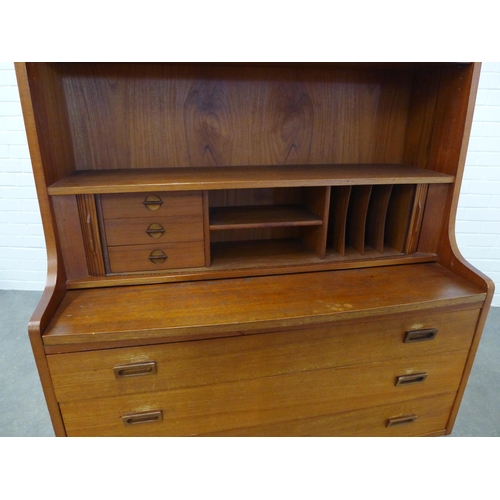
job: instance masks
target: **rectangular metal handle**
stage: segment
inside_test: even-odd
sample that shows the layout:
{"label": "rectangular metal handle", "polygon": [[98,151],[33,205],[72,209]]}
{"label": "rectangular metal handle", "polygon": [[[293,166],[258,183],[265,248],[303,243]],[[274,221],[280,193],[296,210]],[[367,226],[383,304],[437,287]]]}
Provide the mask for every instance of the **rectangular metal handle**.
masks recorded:
{"label": "rectangular metal handle", "polygon": [[411,414],[403,416],[389,418],[386,423],[386,427],[389,427],[401,425],[413,423],[417,418],[418,417],[414,414]]}
{"label": "rectangular metal handle", "polygon": [[121,416],[124,425],[132,425],[158,422],[163,420],[162,411],[160,410],[156,410],[154,411],[141,412],[133,413],[127,413]]}
{"label": "rectangular metal handle", "polygon": [[436,328],[429,328],[427,329],[423,329],[407,331],[405,333],[404,339],[404,343],[420,342],[433,340],[436,336],[438,331]]}
{"label": "rectangular metal handle", "polygon": [[398,386],[408,385],[420,383],[424,381],[428,377],[427,373],[423,372],[418,372],[420,373],[413,373],[413,374],[397,376],[395,385]]}
{"label": "rectangular metal handle", "polygon": [[137,376],[148,375],[157,373],[157,367],[155,361],[149,361],[145,362],[141,362],[123,365],[116,365],[113,369],[116,378],[123,378]]}

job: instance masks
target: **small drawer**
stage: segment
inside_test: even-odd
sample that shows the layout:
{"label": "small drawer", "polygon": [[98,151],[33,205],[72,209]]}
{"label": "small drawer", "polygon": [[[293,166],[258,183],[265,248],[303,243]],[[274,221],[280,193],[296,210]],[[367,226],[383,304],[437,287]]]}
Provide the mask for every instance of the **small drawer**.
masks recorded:
{"label": "small drawer", "polygon": [[203,241],[194,242],[162,243],[147,245],[135,245],[108,247],[108,253],[110,269],[111,273],[139,272],[158,271],[166,269],[179,269],[205,266],[205,262],[204,245]]}
{"label": "small drawer", "polygon": [[164,243],[202,241],[203,239],[203,222],[202,217],[177,215],[178,216],[162,216],[143,218],[117,219],[110,219],[105,221],[105,225],[106,241],[108,246],[137,245],[147,245],[156,244],[160,245]]}
{"label": "small drawer", "polygon": [[104,219],[141,218],[155,216],[178,216],[185,215],[198,216],[202,221],[203,211],[202,195],[201,191],[189,191],[185,192],[167,192],[145,193],[117,194],[105,194],[100,196],[101,202],[102,214]]}

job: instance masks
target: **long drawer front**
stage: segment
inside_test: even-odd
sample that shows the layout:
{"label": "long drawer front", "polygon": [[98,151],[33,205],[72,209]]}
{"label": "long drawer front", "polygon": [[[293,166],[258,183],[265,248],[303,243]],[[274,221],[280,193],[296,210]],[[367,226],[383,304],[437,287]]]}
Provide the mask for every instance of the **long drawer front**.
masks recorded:
{"label": "long drawer front", "polygon": [[397,359],[404,359],[401,370],[418,370],[425,367],[414,365],[413,357],[442,353],[446,364],[450,352],[467,349],[471,342],[479,310],[466,310],[451,313],[401,315],[378,321],[357,322],[291,331],[189,342],[54,355],[47,357],[58,402],[161,391],[268,377]]}
{"label": "long drawer front", "polygon": [[[403,359],[297,373],[163,391],[69,402],[60,405],[68,436],[178,436],[207,434],[276,424],[359,410],[435,396],[439,394],[456,392],[461,379],[468,349],[451,353],[441,353],[425,356],[415,356],[411,361]],[[393,418],[405,415],[393,415],[391,411],[386,418]]]}

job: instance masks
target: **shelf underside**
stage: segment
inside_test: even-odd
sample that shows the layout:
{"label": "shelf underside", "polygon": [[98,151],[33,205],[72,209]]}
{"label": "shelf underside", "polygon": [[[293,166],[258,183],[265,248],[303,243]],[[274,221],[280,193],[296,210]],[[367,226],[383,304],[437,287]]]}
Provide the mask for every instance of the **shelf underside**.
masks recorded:
{"label": "shelf underside", "polygon": [[335,165],[294,165],[260,166],[206,167],[190,167],[143,169],[89,170],[77,171],[49,186],[48,191],[50,195],[124,193],[131,192],[205,190],[286,187],[364,185],[393,184],[418,184],[451,183],[455,180],[453,176],[402,164],[337,164]]}

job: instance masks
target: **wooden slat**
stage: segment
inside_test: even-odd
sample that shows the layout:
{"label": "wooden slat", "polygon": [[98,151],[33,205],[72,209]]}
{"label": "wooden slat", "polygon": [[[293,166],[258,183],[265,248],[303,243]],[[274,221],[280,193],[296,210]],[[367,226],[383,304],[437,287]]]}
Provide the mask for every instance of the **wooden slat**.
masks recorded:
{"label": "wooden slat", "polygon": [[346,244],[363,256],[365,248],[366,225],[368,209],[370,199],[372,190],[372,186],[355,186],[352,190],[349,203],[349,207],[347,216],[346,237]]}
{"label": "wooden slat", "polygon": [[428,189],[428,185],[424,184],[420,184],[416,186],[415,193],[415,197],[413,202],[413,206],[411,210],[412,215],[409,224],[408,235],[405,246],[405,253],[410,254],[416,252],[418,246],[424,214],[424,209],[426,202]]}
{"label": "wooden slat", "polygon": [[392,185],[388,185],[384,186],[374,186],[372,190],[368,211],[366,229],[366,243],[380,253],[384,253],[384,240],[387,211],[392,190]]}
{"label": "wooden slat", "polygon": [[93,342],[147,338],[196,338],[201,334],[220,336],[231,333],[293,327],[385,314],[484,301],[484,294],[470,284],[435,264],[418,264],[365,269],[223,280],[128,287],[68,291],[44,336],[45,344],[52,345],[93,341]]}
{"label": "wooden slat", "polygon": [[345,256],[346,236],[347,216],[352,186],[345,186],[332,188],[329,221],[329,239],[334,250],[341,256]]}
{"label": "wooden slat", "polygon": [[111,193],[144,192],[159,190],[177,191],[190,190],[235,189],[279,187],[328,186],[349,185],[403,184],[414,183],[450,183],[454,180],[452,176],[401,164],[338,164],[336,165],[303,165],[216,167],[165,168],[130,170],[121,169],[113,170],[77,171],[52,185],[48,189],[51,195],[90,193]]}
{"label": "wooden slat", "polygon": [[403,252],[405,247],[414,199],[415,190],[415,186],[411,185],[404,185],[400,186],[394,186],[392,192],[387,213],[386,226],[386,245],[391,248],[399,252]]}

